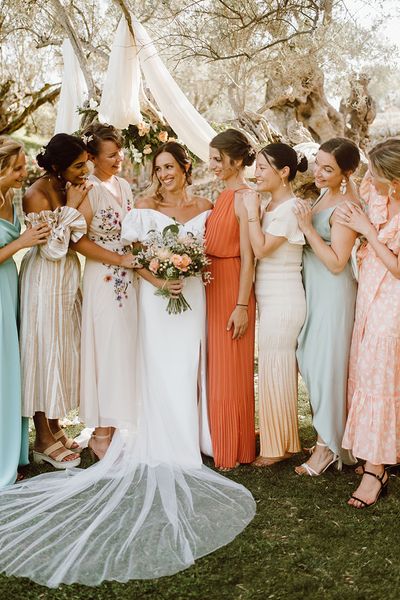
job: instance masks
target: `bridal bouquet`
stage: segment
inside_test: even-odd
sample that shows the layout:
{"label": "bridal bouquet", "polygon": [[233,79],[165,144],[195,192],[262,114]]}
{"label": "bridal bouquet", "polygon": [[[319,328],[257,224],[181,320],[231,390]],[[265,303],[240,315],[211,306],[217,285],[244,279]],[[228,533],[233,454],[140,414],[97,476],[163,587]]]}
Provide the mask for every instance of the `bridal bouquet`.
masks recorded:
{"label": "bridal bouquet", "polygon": [[[137,263],[141,267],[148,269],[155,277],[166,280],[173,280],[196,276],[202,276],[204,283],[210,282],[210,273],[203,270],[210,262],[205,252],[204,239],[201,234],[187,233],[180,233],[178,224],[173,224],[164,228],[162,232],[150,229],[143,243],[143,247],[134,250]],[[166,309],[169,314],[179,314],[191,308],[189,304],[182,293],[175,297],[168,290],[161,288],[156,290],[155,294],[167,298],[168,302]]]}

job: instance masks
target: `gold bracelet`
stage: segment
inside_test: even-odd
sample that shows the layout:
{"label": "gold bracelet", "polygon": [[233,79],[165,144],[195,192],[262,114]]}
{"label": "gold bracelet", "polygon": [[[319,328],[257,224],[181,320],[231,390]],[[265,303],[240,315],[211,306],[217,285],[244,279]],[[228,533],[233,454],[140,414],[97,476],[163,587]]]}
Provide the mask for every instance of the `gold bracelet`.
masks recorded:
{"label": "gold bracelet", "polygon": [[255,218],[250,218],[249,217],[248,222],[254,222],[259,221],[259,218],[257,217],[253,217]]}

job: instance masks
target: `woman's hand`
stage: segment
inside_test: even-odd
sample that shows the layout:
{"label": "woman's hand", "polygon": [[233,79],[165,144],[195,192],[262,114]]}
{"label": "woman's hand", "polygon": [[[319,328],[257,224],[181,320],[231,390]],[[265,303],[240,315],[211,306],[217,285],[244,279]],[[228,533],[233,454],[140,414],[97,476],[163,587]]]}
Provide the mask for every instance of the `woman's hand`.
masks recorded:
{"label": "woman's hand", "polygon": [[122,267],[131,269],[140,268],[140,266],[137,262],[137,258],[132,254],[127,254],[125,255],[121,255],[120,260],[120,266]]}
{"label": "woman's hand", "polygon": [[227,324],[227,331],[231,330],[233,325],[233,330],[232,339],[240,339],[245,333],[247,329],[248,325],[248,316],[247,307],[243,306],[236,306],[231,314]]}
{"label": "woman's hand", "polygon": [[93,184],[88,184],[88,182],[85,182],[79,185],[74,185],[67,181],[66,188],[66,206],[68,206],[77,209],[81,204],[86,197],[88,193],[93,186]]}
{"label": "woman's hand", "polygon": [[304,200],[298,199],[294,207],[293,206],[293,211],[296,216],[300,230],[306,235],[311,231],[313,227],[312,222],[312,212],[310,203]]}
{"label": "woman's hand", "polygon": [[371,231],[375,233],[375,229],[367,216],[359,206],[350,202],[345,202],[344,204],[336,209],[334,214],[335,222],[345,226],[362,235],[367,238]]}
{"label": "woman's hand", "polygon": [[46,242],[51,230],[47,224],[43,223],[29,228],[19,237],[19,242],[22,248],[26,248],[46,243]]}
{"label": "woman's hand", "polygon": [[182,279],[175,280],[157,279],[158,284],[157,287],[161,290],[169,292],[170,296],[174,297],[178,297],[182,292],[184,283]]}
{"label": "woman's hand", "polygon": [[242,192],[243,204],[247,211],[249,218],[259,218],[260,212],[260,205],[261,201],[260,194],[254,190],[246,190]]}

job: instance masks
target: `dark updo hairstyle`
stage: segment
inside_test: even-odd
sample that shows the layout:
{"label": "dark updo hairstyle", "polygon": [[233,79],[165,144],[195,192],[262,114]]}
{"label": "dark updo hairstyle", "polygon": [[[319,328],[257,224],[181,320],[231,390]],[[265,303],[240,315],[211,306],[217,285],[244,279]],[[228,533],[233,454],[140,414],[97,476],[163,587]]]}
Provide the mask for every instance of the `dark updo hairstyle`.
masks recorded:
{"label": "dark updo hairstyle", "polygon": [[350,171],[354,172],[357,168],[360,162],[360,152],[356,144],[347,138],[336,137],[326,141],[320,146],[319,150],[333,155],[339,167],[343,173]]}
{"label": "dark updo hairstyle", "polygon": [[272,143],[264,147],[260,152],[265,158],[272,168],[279,170],[283,169],[285,167],[289,167],[288,181],[292,181],[298,172],[305,172],[308,167],[308,160],[303,154],[299,154],[290,146],[284,143],[279,142],[275,143]]}
{"label": "dark updo hairstyle", "polygon": [[79,137],[63,133],[58,133],[50,139],[48,143],[41,152],[37,155],[36,159],[39,166],[46,170],[46,172],[54,174],[58,176],[69,167],[77,159],[80,154],[87,151],[86,145]]}
{"label": "dark updo hairstyle", "polygon": [[160,192],[161,185],[156,174],[156,160],[159,155],[166,152],[172,155],[185,175],[187,185],[192,185],[192,163],[187,151],[184,146],[174,141],[168,141],[157,148],[153,156],[152,165],[152,181],[157,183],[157,188],[155,194],[158,199],[162,199]]}
{"label": "dark updo hairstyle", "polygon": [[100,151],[100,146],[102,141],[111,141],[115,143],[120,150],[123,145],[123,140],[119,131],[113,126],[96,122],[88,126],[83,133],[83,139],[87,146],[88,152],[94,156],[98,155]]}
{"label": "dark updo hairstyle", "polygon": [[252,165],[255,159],[256,153],[245,134],[238,130],[230,128],[216,135],[211,141],[210,146],[220,151],[220,153],[229,157],[232,165],[235,160],[241,160],[243,167]]}

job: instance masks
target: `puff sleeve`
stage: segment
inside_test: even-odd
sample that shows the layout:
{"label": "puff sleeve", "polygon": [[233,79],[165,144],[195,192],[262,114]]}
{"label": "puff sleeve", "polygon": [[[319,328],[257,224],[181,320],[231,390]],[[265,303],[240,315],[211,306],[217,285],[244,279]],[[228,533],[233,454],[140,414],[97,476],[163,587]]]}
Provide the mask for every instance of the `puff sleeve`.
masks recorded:
{"label": "puff sleeve", "polygon": [[56,261],[62,259],[68,252],[70,241],[77,242],[87,231],[87,227],[85,219],[81,213],[74,208],[66,206],[56,208],[54,211],[46,210],[36,213],[28,213],[25,217],[25,223],[29,226],[36,226],[40,224],[48,224],[51,230],[46,243],[39,246],[42,257],[52,261]]}

